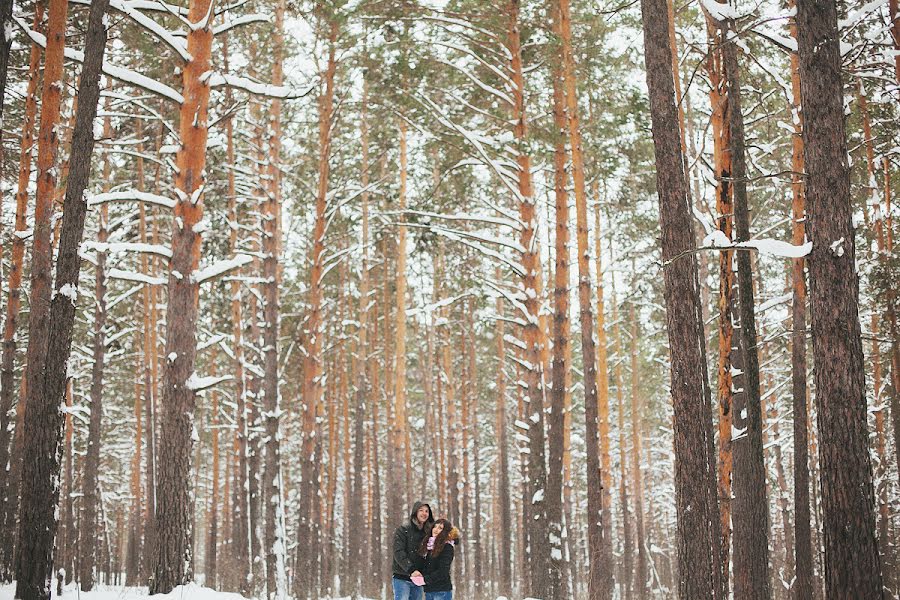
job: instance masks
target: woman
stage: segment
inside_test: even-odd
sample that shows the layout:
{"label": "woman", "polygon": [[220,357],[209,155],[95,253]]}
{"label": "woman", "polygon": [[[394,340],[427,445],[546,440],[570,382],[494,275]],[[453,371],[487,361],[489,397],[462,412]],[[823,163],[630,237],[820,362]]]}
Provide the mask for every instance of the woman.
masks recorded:
{"label": "woman", "polygon": [[421,577],[413,576],[413,582],[424,586],[425,600],[452,600],[451,566],[454,558],[455,546],[459,538],[459,531],[446,519],[438,519],[432,527],[431,537],[423,539],[419,549],[421,559]]}

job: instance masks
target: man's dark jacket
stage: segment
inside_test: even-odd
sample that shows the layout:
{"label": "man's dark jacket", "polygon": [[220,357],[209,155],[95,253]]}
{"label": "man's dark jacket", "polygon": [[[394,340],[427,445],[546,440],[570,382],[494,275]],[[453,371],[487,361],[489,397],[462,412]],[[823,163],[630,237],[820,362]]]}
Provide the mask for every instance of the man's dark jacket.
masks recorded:
{"label": "man's dark jacket", "polygon": [[[409,520],[395,530],[393,542],[393,577],[409,581],[411,573],[417,570],[418,558],[417,553],[423,538],[430,535],[434,519],[430,506],[422,502],[417,501],[413,505]],[[420,530],[417,524],[416,513],[423,505],[428,506],[429,514],[427,521]]]}

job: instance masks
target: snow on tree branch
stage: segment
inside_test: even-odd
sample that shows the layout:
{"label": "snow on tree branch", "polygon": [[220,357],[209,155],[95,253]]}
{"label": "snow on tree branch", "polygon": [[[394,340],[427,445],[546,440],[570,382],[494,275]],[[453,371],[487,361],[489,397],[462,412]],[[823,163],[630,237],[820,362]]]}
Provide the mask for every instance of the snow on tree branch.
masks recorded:
{"label": "snow on tree branch", "polygon": [[166,207],[169,208],[174,208],[176,204],[175,200],[160,195],[134,190],[126,190],[126,191],[102,193],[92,196],[88,201],[88,206],[93,206],[109,202],[132,201],[139,201]]}
{"label": "snow on tree branch", "polygon": [[202,269],[193,272],[191,276],[194,281],[199,284],[232,270],[247,264],[253,260],[252,256],[245,254],[239,254],[231,259],[219,261]]}
{"label": "snow on tree branch", "polygon": [[[183,96],[172,88],[160,82],[123,67],[115,66],[104,60],[102,70],[105,75],[148,91],[181,104],[184,100]],[[33,30],[18,17],[14,15],[13,18],[17,24],[35,44],[42,48],[46,48],[46,36]],[[65,58],[83,64],[84,53],[66,46],[65,51]]]}

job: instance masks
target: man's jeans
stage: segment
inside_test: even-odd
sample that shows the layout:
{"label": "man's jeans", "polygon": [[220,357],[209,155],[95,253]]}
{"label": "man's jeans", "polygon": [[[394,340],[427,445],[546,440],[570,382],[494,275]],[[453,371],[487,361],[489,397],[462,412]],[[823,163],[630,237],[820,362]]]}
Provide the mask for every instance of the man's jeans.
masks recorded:
{"label": "man's jeans", "polygon": [[439,592],[429,592],[425,594],[425,600],[452,600],[453,591],[443,591]]}
{"label": "man's jeans", "polygon": [[423,588],[412,583],[412,582],[396,578],[392,578],[392,584],[393,588],[394,600],[422,600],[423,596]]}

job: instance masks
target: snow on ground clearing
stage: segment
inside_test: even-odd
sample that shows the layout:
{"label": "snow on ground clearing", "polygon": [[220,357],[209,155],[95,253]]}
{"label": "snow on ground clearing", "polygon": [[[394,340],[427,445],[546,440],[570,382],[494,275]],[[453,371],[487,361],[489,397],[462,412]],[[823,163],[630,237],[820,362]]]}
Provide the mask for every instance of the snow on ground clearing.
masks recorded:
{"label": "snow on ground clearing", "polygon": [[[52,592],[52,600],[151,600],[147,587],[133,587],[98,585],[92,592],[79,592],[73,584],[65,586],[63,596],[57,596],[55,581]],[[247,600],[241,594],[226,592],[221,592],[195,584],[176,587],[170,594],[152,596],[152,600]],[[0,600],[13,600],[15,591],[15,583],[10,584],[0,584]],[[322,600],[350,600],[349,597],[322,598]]]}

